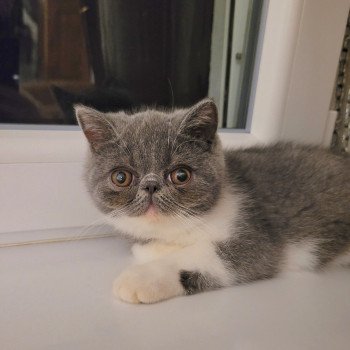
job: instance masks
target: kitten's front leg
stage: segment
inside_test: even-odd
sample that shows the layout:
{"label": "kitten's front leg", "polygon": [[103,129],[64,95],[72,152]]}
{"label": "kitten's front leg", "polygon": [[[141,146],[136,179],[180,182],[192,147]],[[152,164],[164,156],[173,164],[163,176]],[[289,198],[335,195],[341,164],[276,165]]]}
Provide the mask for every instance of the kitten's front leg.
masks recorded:
{"label": "kitten's front leg", "polygon": [[135,258],[137,263],[143,263],[158,259],[170,254],[183,248],[184,247],[176,244],[168,244],[157,241],[153,241],[145,244],[141,244],[135,243],[132,247],[132,252]]}
{"label": "kitten's front leg", "polygon": [[191,294],[208,289],[212,289],[232,284],[232,275],[225,267],[222,261],[216,253],[214,244],[204,244],[187,246],[159,259],[142,264],[132,266],[123,272],[116,281],[114,285],[114,291],[115,295],[124,301],[132,303],[152,303],[171,298],[180,295]]}
{"label": "kitten's front leg", "polygon": [[166,264],[160,258],[160,260],[138,265],[134,265],[123,271],[114,284],[114,294],[122,300],[131,303],[152,303],[184,294],[184,290],[180,283],[179,272],[175,266]]}

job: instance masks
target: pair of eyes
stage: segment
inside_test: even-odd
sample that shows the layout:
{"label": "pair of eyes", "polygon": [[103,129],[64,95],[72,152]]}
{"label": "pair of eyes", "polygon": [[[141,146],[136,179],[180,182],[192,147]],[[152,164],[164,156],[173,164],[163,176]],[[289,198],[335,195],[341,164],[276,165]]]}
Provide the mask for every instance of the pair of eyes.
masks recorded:
{"label": "pair of eyes", "polygon": [[[188,169],[181,167],[176,169],[169,173],[168,178],[173,184],[178,185],[183,185],[187,183],[190,179],[191,177],[191,173]],[[111,179],[114,184],[119,187],[126,187],[130,185],[133,179],[133,175],[129,171],[123,170],[115,170],[111,175]]]}

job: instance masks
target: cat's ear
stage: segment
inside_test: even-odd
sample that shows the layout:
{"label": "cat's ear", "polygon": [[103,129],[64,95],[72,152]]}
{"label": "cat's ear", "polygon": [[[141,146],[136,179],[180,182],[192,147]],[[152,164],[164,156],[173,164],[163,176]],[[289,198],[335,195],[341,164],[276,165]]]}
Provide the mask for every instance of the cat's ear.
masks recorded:
{"label": "cat's ear", "polygon": [[98,111],[92,108],[81,105],[75,105],[74,107],[76,115],[77,120],[93,150],[98,151],[104,144],[112,139],[115,134],[114,128],[110,121],[107,118],[105,114]]}
{"label": "cat's ear", "polygon": [[218,125],[218,115],[217,108],[213,100],[208,98],[199,102],[195,105],[189,109],[185,116],[183,121],[181,124],[181,131],[195,138],[201,139],[205,141],[211,141],[214,139]]}

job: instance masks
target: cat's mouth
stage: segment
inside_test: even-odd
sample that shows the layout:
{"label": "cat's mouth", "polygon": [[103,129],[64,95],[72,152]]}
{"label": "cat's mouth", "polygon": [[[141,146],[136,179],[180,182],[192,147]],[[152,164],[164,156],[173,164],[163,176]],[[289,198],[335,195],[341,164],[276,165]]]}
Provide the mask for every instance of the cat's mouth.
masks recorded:
{"label": "cat's mouth", "polygon": [[162,216],[163,212],[163,211],[160,205],[153,200],[151,199],[146,199],[146,198],[140,203],[138,203],[133,206],[131,206],[129,213],[126,215],[133,217],[141,217],[149,219],[158,219]]}
{"label": "cat's mouth", "polygon": [[167,214],[165,210],[164,209],[162,201],[161,202],[158,198],[150,197],[148,198],[144,198],[141,203],[135,205],[135,209],[128,215],[133,216],[137,216],[152,220],[158,220],[160,219]]}
{"label": "cat's mouth", "polygon": [[151,201],[146,209],[144,213],[145,216],[151,218],[156,218],[159,214],[159,210],[153,202]]}

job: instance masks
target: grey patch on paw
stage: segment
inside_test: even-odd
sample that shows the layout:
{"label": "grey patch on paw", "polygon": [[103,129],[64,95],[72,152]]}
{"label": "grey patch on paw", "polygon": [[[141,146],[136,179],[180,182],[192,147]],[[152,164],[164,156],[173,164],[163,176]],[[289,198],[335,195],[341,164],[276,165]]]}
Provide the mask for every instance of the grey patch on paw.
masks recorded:
{"label": "grey patch on paw", "polygon": [[207,276],[195,271],[189,271],[182,270],[180,273],[180,282],[185,290],[186,294],[190,295],[193,294],[198,293],[205,290],[216,289],[221,287],[219,283],[213,278],[207,275]]}

